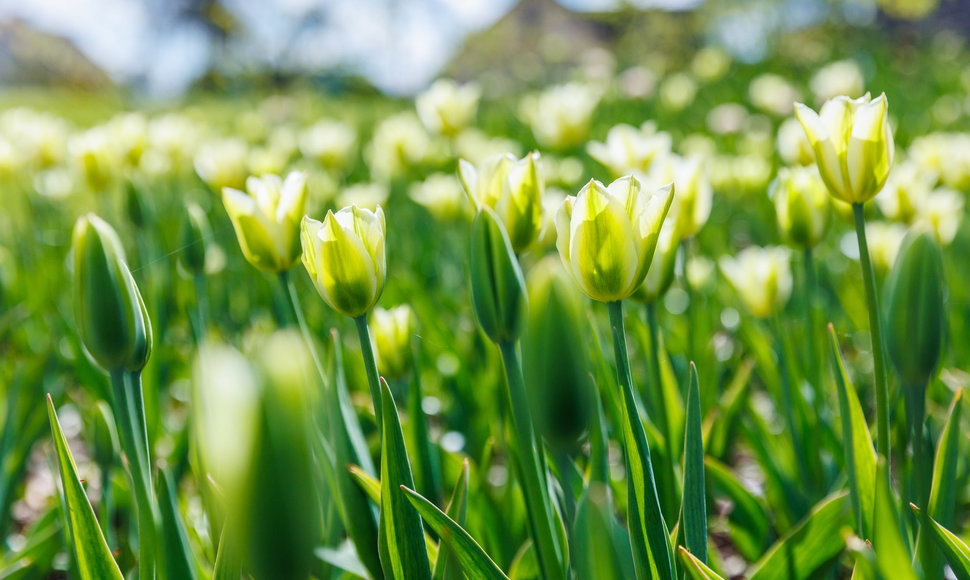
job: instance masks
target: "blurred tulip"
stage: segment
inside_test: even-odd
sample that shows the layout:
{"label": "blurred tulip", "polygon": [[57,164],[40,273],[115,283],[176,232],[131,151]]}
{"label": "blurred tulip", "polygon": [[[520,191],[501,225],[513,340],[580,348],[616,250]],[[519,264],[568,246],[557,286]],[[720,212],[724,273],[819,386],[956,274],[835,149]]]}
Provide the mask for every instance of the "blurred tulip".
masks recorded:
{"label": "blurred tulip", "polygon": [[416,319],[412,308],[406,303],[387,310],[380,307],[375,308],[369,323],[374,343],[377,362],[383,376],[390,380],[403,378],[410,370],[413,364],[412,346],[411,341],[417,329]]}
{"label": "blurred tulip", "polygon": [[770,187],[769,194],[775,206],[777,219],[780,231],[788,244],[797,249],[807,250],[816,246],[823,238],[828,228],[830,220],[830,204],[827,190],[815,167],[780,168],[777,178]]}
{"label": "blurred tulip", "polygon": [[692,104],[696,97],[698,89],[698,84],[694,77],[687,73],[683,72],[677,72],[668,76],[662,81],[659,91],[660,103],[666,109],[672,112],[677,112],[681,111]]}
{"label": "blurred tulip", "polygon": [[810,87],[818,102],[823,102],[844,95],[853,98],[858,95],[862,95],[864,91],[864,80],[862,72],[858,64],[851,60],[844,60],[830,63],[819,69],[810,81]]}
{"label": "blurred tulip", "polygon": [[486,206],[481,206],[472,224],[470,265],[472,297],[478,321],[488,337],[497,344],[514,341],[521,334],[522,320],[527,309],[527,296],[523,274],[513,251],[508,235],[493,211]]}
{"label": "blurred tulip", "polygon": [[674,192],[673,183],[652,192],[641,191],[640,181],[631,175],[615,181],[607,187],[593,179],[575,196],[570,196],[565,199],[556,216],[557,236],[557,248],[564,263],[582,290],[593,299],[604,302],[620,301],[632,295],[645,278],[655,250],[660,228],[670,207]]}
{"label": "blurred tulip", "polygon": [[358,207],[367,209],[372,211],[376,211],[377,207],[385,205],[390,195],[390,188],[385,183],[375,182],[368,183],[357,183],[346,187],[336,196],[336,204],[340,207],[344,207],[353,205]]}
{"label": "blurred tulip", "polygon": [[[670,215],[676,225],[677,232],[681,239],[690,238],[697,234],[707,221],[711,212],[713,200],[713,191],[704,169],[704,165],[700,158],[684,158],[677,156],[671,158],[672,170],[672,181],[676,184],[677,192],[670,209]],[[669,181],[665,177],[661,182]]]}
{"label": "blurred tulip", "polygon": [[415,102],[418,115],[422,122],[429,132],[450,136],[455,136],[473,121],[481,95],[481,91],[477,84],[471,83],[460,85],[451,80],[441,79],[432,84],[429,89],[417,97]]}
{"label": "blurred tulip", "polygon": [[888,353],[905,386],[921,388],[926,386],[934,375],[941,356],[946,311],[944,307],[943,296],[945,285],[941,250],[928,232],[915,232],[908,235],[903,242],[886,284],[887,292],[885,319],[887,323],[886,332],[886,341]]}
{"label": "blurred tulip", "polygon": [[796,114],[803,127],[815,153],[816,162],[821,176],[831,194],[837,198],[850,203],[864,203],[878,194],[885,184],[893,161],[894,143],[888,120],[888,102],[884,94],[872,101],[867,93],[861,98],[853,100],[846,97],[838,97],[825,103],[818,114],[803,104],[796,104]]}
{"label": "blurred tulip", "polygon": [[592,116],[602,97],[601,91],[589,85],[577,83],[569,83],[549,88],[539,95],[525,99],[522,104],[522,117],[531,126],[534,136],[541,146],[557,149],[567,149],[580,145],[588,135]]}
{"label": "blurred tulip", "polygon": [[94,214],[88,214],[78,219],[74,228],[72,249],[74,257],[75,299],[78,330],[86,352],[105,371],[140,371],[146,364],[152,350],[152,329],[142,297],[125,261],[125,254],[118,236],[109,224]]}
{"label": "blurred tulip", "polygon": [[307,192],[305,173],[292,172],[283,180],[277,175],[268,174],[261,177],[249,177],[246,181],[247,193],[228,187],[223,189],[223,202],[231,220],[243,254],[253,266],[265,272],[276,273],[288,270],[300,259],[301,249],[299,238],[299,221],[304,212]]}
{"label": "blurred tulip", "polygon": [[530,272],[527,283],[528,301],[543,307],[530,309],[522,341],[525,380],[529,388],[530,401],[539,432],[553,448],[568,451],[575,450],[587,432],[594,407],[594,395],[587,348],[584,342],[586,320],[581,297],[558,259],[547,255]]}
{"label": "blurred tulip", "polygon": [[789,260],[789,251],[782,247],[763,247],[751,246],[739,252],[734,256],[722,256],[718,261],[719,268],[737,292],[742,302],[751,313],[760,318],[767,318],[776,313],[787,301],[791,294],[793,283]]}
{"label": "blurred tulip", "polygon": [[607,134],[605,142],[592,141],[588,143],[586,149],[591,157],[608,168],[615,178],[632,173],[647,174],[654,162],[662,160],[671,152],[671,135],[666,132],[658,132],[654,123],[646,122],[639,129],[623,123],[612,127]]}
{"label": "blurred tulip", "polygon": [[95,127],[71,138],[68,144],[69,154],[73,165],[90,189],[98,191],[107,187],[115,176],[118,164],[112,145],[111,137],[105,127]]}
{"label": "blurred tulip", "polygon": [[778,154],[784,162],[790,165],[810,165],[814,163],[814,152],[798,119],[794,117],[789,117],[779,125],[777,140]]}
{"label": "blurred tulip", "polygon": [[375,130],[372,139],[365,152],[366,159],[374,177],[385,181],[401,177],[409,168],[422,162],[432,148],[432,143],[427,131],[413,113],[405,112],[387,118],[380,123]]}
{"label": "blurred tulip", "polygon": [[248,172],[247,166],[248,160],[248,147],[243,140],[235,138],[209,142],[202,146],[195,155],[194,162],[195,169],[200,178],[214,191],[222,191],[226,188],[240,188],[245,183]]}
{"label": "blurred tulip", "polygon": [[793,112],[793,103],[801,99],[797,90],[785,79],[781,76],[769,73],[764,73],[753,79],[749,86],[748,95],[752,104],[760,110],[779,116],[787,116]]}
{"label": "blurred tulip", "polygon": [[364,315],[374,307],[383,291],[386,275],[385,236],[386,229],[384,213],[379,205],[375,212],[349,205],[335,213],[329,211],[323,223],[307,216],[303,218],[302,229],[303,262],[317,290],[326,303],[339,313],[354,318]]}
{"label": "blurred tulip", "polygon": [[423,182],[413,183],[409,189],[409,197],[416,203],[424,207],[437,220],[446,222],[458,219],[464,212],[466,208],[460,182],[454,175],[436,173],[429,176]]}
{"label": "blurred tulip", "polygon": [[211,235],[211,226],[203,209],[196,202],[187,202],[186,207],[186,213],[180,230],[180,247],[184,249],[179,254],[179,259],[184,269],[194,275],[200,275],[205,272],[207,251],[209,246]]}
{"label": "blurred tulip", "polygon": [[494,211],[505,227],[515,253],[521,253],[536,241],[542,227],[542,198],[544,183],[539,170],[539,154],[534,151],[519,161],[509,154],[493,157],[487,160],[477,169],[465,160],[459,160],[458,176],[465,191],[477,209],[488,207]]}
{"label": "blurred tulip", "polygon": [[300,152],[306,157],[313,159],[327,169],[334,170],[342,170],[347,167],[356,151],[357,139],[356,130],[349,124],[339,121],[323,119],[301,132],[298,139]]}
{"label": "blurred tulip", "polygon": [[928,228],[935,236],[937,243],[943,246],[948,246],[955,238],[964,214],[965,198],[963,194],[947,188],[939,188],[928,195],[919,209],[915,223]]}
{"label": "blurred tulip", "polygon": [[678,236],[675,223],[668,217],[660,229],[657,245],[650,265],[643,283],[633,296],[637,299],[649,304],[655,303],[668,291],[675,277],[675,269],[677,255],[681,240]]}
{"label": "blurred tulip", "polygon": [[927,172],[914,162],[910,160],[906,160],[894,167],[881,194],[876,197],[876,201],[882,213],[890,220],[908,224],[914,220],[919,209],[925,202],[937,178],[936,174]]}

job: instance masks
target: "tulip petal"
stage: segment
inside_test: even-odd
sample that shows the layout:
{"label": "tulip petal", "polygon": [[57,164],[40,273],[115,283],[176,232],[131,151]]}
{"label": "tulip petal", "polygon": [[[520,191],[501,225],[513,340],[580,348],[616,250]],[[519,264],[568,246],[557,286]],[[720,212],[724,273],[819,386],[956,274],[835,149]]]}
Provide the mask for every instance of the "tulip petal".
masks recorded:
{"label": "tulip petal", "polygon": [[572,217],[569,245],[570,263],[573,274],[581,288],[592,298],[605,302],[621,300],[632,294],[637,268],[637,253],[630,221],[623,205],[600,182],[592,181],[577,196]]}

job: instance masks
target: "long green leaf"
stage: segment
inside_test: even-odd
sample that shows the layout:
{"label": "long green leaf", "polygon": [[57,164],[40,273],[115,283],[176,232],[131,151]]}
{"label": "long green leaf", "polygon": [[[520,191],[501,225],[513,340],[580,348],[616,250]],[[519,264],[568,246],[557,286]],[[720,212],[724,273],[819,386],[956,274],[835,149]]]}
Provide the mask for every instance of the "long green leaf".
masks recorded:
{"label": "long green leaf", "polygon": [[66,516],[73,545],[77,570],[82,580],[123,580],[121,573],[111,554],[76,471],[75,464],[55,411],[50,395],[47,395],[47,403],[49,416],[65,498],[68,509]]}
{"label": "long green leaf", "polygon": [[[957,391],[953,398],[946,423],[940,436],[940,440],[934,462],[930,495],[928,501],[927,513],[944,527],[952,524],[958,484],[957,470],[960,457],[960,428],[962,404],[962,389]],[[925,578],[941,577],[943,573],[940,555],[935,546],[929,539],[927,532],[921,529],[917,542],[918,562],[919,560]]]}
{"label": "long green leaf", "polygon": [[573,525],[572,538],[574,549],[572,564],[577,578],[596,578],[602,580],[621,580],[626,578],[621,556],[611,526],[613,515],[608,487],[599,483],[592,483],[583,493],[578,504]]}
{"label": "long green leaf", "polygon": [[706,565],[708,548],[704,455],[699,386],[696,368],[692,361],[689,366],[689,380],[685,434],[684,469],[684,485],[682,514],[687,549],[697,558]]}
{"label": "long green leaf", "polygon": [[[721,576],[708,567],[705,562],[693,554],[688,550],[681,546],[679,549],[679,556],[689,577],[693,580],[725,580]],[[706,561],[706,553],[704,558]]]}
{"label": "long green leaf", "polygon": [[872,543],[876,556],[876,565],[883,576],[897,580],[918,580],[911,563],[911,554],[902,536],[899,519],[896,510],[896,499],[890,488],[889,477],[889,469],[885,458],[879,457],[877,465],[873,535]]}
{"label": "long green leaf", "polygon": [[401,484],[400,489],[416,510],[423,516],[445,544],[448,545],[458,559],[468,580],[508,580],[508,578],[480,546],[460,525],[418,493]]}
{"label": "long green leaf", "polygon": [[194,559],[188,541],[187,533],[178,508],[176,489],[169,473],[162,471],[159,481],[159,502],[162,532],[161,536],[163,552],[160,564],[161,578],[175,580],[195,580],[198,576]]}
{"label": "long green leaf", "polygon": [[[467,457],[464,461],[450,501],[445,511],[446,515],[461,526],[465,524],[468,500],[469,464]],[[439,551],[433,567],[433,580],[462,580],[460,564],[454,551],[447,543],[442,542],[439,547]]]}
{"label": "long green leaf", "polygon": [[829,324],[828,328],[842,425],[842,436],[852,504],[856,519],[857,532],[862,538],[871,537],[873,529],[873,513],[875,497],[876,456],[870,433],[858,398],[846,371],[833,325]]}
{"label": "long green leaf", "polygon": [[813,577],[821,568],[835,559],[842,551],[845,544],[839,529],[845,524],[849,509],[849,500],[844,492],[824,499],[814,507],[806,518],[773,546],[755,565],[751,580],[802,580]]}
{"label": "long green leaf", "polygon": [[[933,539],[942,552],[949,566],[959,580],[970,580],[970,547],[959,537],[930,517],[930,531]],[[915,512],[919,513],[919,509],[911,504]]]}
{"label": "long green leaf", "polygon": [[380,480],[370,475],[358,466],[354,465],[350,465],[347,469],[356,481],[362,491],[373,501],[377,504],[380,504],[381,498],[381,485]]}
{"label": "long green leaf", "polygon": [[213,570],[212,580],[240,580],[242,573],[241,562],[228,546],[227,533],[227,526],[224,525],[217,550],[216,559]]}
{"label": "long green leaf", "polygon": [[421,516],[400,491],[402,485],[412,489],[414,485],[403,434],[394,399],[385,381],[381,378],[383,429],[383,445],[381,463],[381,511],[379,537],[382,547],[381,554],[385,577],[401,580],[431,579],[431,572]]}
{"label": "long green leaf", "polygon": [[770,525],[766,510],[761,501],[738,481],[727,466],[710,457],[705,457],[706,474],[710,481],[713,489],[727,496],[733,505],[728,521],[733,542],[744,557],[753,560],[761,556],[767,546]]}

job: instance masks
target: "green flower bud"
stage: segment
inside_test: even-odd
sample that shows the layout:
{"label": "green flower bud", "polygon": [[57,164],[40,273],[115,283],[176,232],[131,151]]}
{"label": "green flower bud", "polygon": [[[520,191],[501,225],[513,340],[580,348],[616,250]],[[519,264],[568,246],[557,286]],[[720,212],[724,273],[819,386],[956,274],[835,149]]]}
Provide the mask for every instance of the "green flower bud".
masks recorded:
{"label": "green flower bud", "polygon": [[945,310],[943,303],[944,278],[941,251],[929,232],[909,233],[903,242],[886,284],[888,298],[886,302],[886,336],[888,353],[904,384],[914,386],[925,386],[934,375],[941,356]]}
{"label": "green flower bud", "polygon": [[503,224],[515,252],[520,253],[528,249],[538,238],[542,228],[542,197],[545,186],[539,167],[539,153],[533,152],[518,161],[510,154],[494,156],[488,159],[478,168],[463,159],[459,160],[458,176],[463,188],[477,209],[484,207],[492,209]]}
{"label": "green flower bud", "polygon": [[[120,445],[117,433],[116,426],[110,406],[106,401],[99,400],[95,407],[95,411],[92,421],[92,437],[91,444],[93,457],[96,463],[103,468],[114,464]],[[106,486],[109,482],[102,482],[102,486]]]}
{"label": "green flower bud", "polygon": [[184,250],[178,254],[182,265],[188,272],[196,275],[204,273],[206,262],[206,256],[211,235],[211,227],[205,212],[197,203],[189,202],[186,206],[186,214],[180,231],[180,246]]}
{"label": "green flower bud", "polygon": [[770,195],[775,205],[777,219],[781,232],[789,244],[796,249],[809,249],[815,247],[823,238],[828,228],[830,211],[829,197],[825,186],[814,167],[780,168],[777,179],[771,184]]}
{"label": "green flower bud", "polygon": [[109,224],[94,214],[89,214],[78,219],[74,228],[73,242],[76,316],[78,328],[84,347],[91,359],[107,371],[123,370],[131,372],[141,370],[147,362],[152,349],[152,334],[151,325],[142,297],[126,263],[123,249],[117,235]]}
{"label": "green flower bud", "polygon": [[382,375],[389,380],[402,378],[410,371],[413,361],[411,339],[415,332],[416,326],[415,314],[408,304],[403,304],[387,310],[376,306],[370,321],[370,328],[373,339],[378,366],[381,370]]}
{"label": "green flower bud", "polygon": [[515,340],[520,334],[522,318],[527,308],[528,299],[522,272],[514,253],[507,233],[491,209],[483,206],[478,212],[472,224],[470,265],[472,296],[477,318],[482,328],[493,342],[498,343]]}
{"label": "green flower bud", "polygon": [[583,338],[586,334],[581,297],[569,275],[555,256],[548,256],[537,264],[530,273],[527,285],[529,302],[544,305],[529,311],[527,324],[522,337],[522,349],[525,377],[538,430],[552,447],[564,450],[574,450],[587,432],[593,406],[590,366]]}

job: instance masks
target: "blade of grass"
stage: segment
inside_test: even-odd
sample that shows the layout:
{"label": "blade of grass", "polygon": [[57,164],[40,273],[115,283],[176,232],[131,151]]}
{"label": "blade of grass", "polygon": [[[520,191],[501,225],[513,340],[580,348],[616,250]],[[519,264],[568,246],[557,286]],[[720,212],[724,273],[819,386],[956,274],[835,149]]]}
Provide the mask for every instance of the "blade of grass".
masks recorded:
{"label": "blade of grass", "polygon": [[687,404],[687,418],[685,430],[684,470],[683,515],[683,523],[687,547],[690,552],[704,564],[707,563],[708,546],[706,500],[704,469],[704,453],[701,421],[700,394],[696,368],[691,361],[689,368],[689,382]]}

